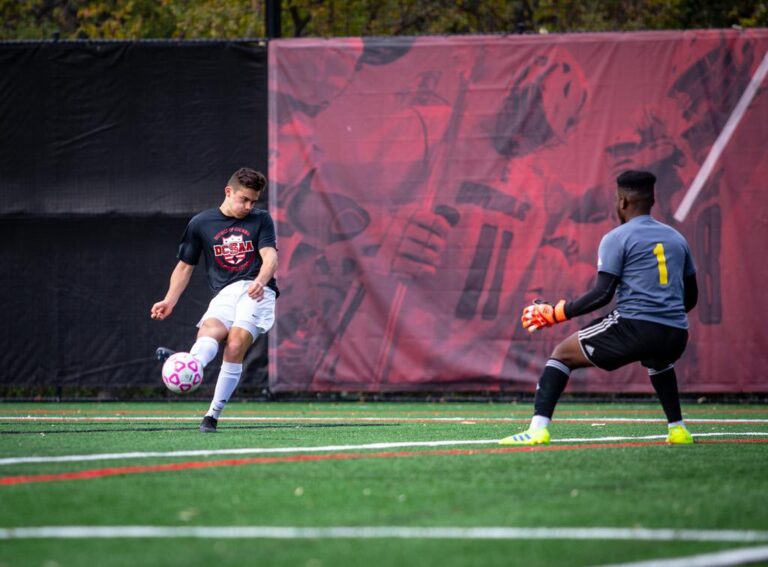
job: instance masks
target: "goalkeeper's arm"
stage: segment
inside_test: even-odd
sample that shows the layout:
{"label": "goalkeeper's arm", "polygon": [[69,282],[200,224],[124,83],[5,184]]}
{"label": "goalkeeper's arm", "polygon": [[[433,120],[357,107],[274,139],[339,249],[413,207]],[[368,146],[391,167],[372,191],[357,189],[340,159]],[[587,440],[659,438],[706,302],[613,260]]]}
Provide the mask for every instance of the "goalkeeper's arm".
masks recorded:
{"label": "goalkeeper's arm", "polygon": [[[592,289],[578,299],[565,303],[563,310],[566,317],[568,319],[594,311],[608,304],[612,299],[619,282],[619,277],[605,272],[598,272],[596,284]],[[684,304],[686,312],[694,308],[697,303],[698,296],[697,277],[693,274],[684,278]]]}
{"label": "goalkeeper's arm", "polygon": [[696,306],[698,299],[698,289],[696,275],[693,274],[684,278],[684,303],[685,311],[688,312],[692,310]]}
{"label": "goalkeeper's arm", "polygon": [[598,272],[597,280],[594,287],[576,300],[566,302],[563,309],[566,317],[568,319],[592,312],[610,303],[614,295],[619,282],[619,277],[605,272]]}
{"label": "goalkeeper's arm", "polygon": [[521,320],[523,327],[532,333],[540,328],[549,327],[580,315],[588,313],[606,305],[611,301],[620,280],[617,276],[604,272],[599,272],[595,286],[585,294],[574,301],[568,302],[561,300],[555,305],[539,300],[523,309]]}

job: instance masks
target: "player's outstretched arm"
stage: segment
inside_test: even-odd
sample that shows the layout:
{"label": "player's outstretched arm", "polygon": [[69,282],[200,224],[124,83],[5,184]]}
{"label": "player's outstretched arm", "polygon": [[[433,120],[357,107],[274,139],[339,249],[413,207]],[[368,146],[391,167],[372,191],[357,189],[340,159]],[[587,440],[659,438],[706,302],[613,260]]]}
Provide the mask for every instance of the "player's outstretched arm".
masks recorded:
{"label": "player's outstretched arm", "polygon": [[275,274],[278,266],[277,251],[274,247],[265,247],[259,249],[259,253],[262,259],[262,265],[258,275],[251,284],[248,289],[248,296],[259,301],[263,297],[264,289]]}
{"label": "player's outstretched arm", "polygon": [[162,320],[170,316],[174,308],[189,282],[192,274],[194,270],[194,266],[179,260],[171,275],[169,287],[164,299],[154,304],[151,309],[150,315],[152,319]]}
{"label": "player's outstretched arm", "polygon": [[524,328],[532,332],[542,328],[549,327],[575,317],[592,312],[610,303],[614,295],[619,282],[619,277],[605,272],[598,272],[597,280],[594,287],[576,300],[570,301],[561,300],[554,306],[546,302],[538,300],[524,309],[521,320]]}

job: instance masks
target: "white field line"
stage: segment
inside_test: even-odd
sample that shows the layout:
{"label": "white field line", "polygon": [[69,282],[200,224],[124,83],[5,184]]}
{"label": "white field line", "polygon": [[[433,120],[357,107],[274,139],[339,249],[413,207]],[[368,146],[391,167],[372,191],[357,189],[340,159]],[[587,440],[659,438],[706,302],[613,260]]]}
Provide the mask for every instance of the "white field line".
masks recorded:
{"label": "white field line", "polygon": [[[108,460],[127,460],[156,458],[207,457],[229,455],[242,455],[337,452],[367,450],[386,450],[416,447],[443,447],[473,445],[498,445],[498,439],[485,439],[483,440],[455,440],[433,441],[389,442],[349,445],[277,447],[259,448],[240,448],[209,450],[186,450],[158,452],[135,452],[48,456],[33,456],[0,458],[0,466],[6,465],[95,461]],[[665,439],[666,435],[650,435],[646,436],[620,436],[556,439],[553,444],[574,443],[631,442],[661,440]],[[694,438],[730,436],[768,436],[768,432],[718,432],[695,434]]]}
{"label": "white field line", "polygon": [[759,546],[690,556],[670,559],[658,559],[646,561],[606,565],[602,567],[725,567],[749,564],[768,560],[768,546]]}
{"label": "white field line", "polygon": [[[219,419],[223,422],[340,422],[348,423],[387,422],[401,423],[416,422],[445,422],[452,423],[475,422],[526,422],[531,418],[528,416],[516,418],[472,417],[360,417],[336,416],[310,417],[292,416],[229,416]],[[0,421],[43,422],[85,422],[160,421],[200,421],[200,416],[57,416],[0,416]],[[564,422],[607,423],[666,423],[664,418],[585,417],[563,417],[556,420]],[[685,418],[686,423],[739,424],[768,424],[768,419],[754,418]]]}
{"label": "white field line", "polygon": [[24,527],[0,529],[0,540],[19,539],[80,539],[103,538],[190,538],[213,539],[453,539],[476,540],[613,540],[680,541],[750,543],[768,541],[768,532],[749,530],[713,530],[618,528],[601,527],[589,528],[557,528],[539,527],[535,528],[489,527],[417,527],[397,526],[317,527],[243,526],[203,526],[175,527],[153,526],[52,526],[48,527]]}

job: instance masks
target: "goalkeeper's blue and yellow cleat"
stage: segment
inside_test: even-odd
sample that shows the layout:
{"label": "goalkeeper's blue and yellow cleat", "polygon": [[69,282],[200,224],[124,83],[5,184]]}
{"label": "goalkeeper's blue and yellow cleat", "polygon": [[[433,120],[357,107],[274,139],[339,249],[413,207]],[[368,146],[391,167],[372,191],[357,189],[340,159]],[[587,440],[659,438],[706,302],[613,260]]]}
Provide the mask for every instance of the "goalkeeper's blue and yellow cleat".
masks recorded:
{"label": "goalkeeper's blue and yellow cleat", "polygon": [[530,445],[549,444],[550,440],[550,434],[547,427],[543,427],[535,430],[531,429],[521,433],[504,438],[498,442],[501,445]]}
{"label": "goalkeeper's blue and yellow cleat", "polygon": [[667,441],[668,444],[693,444],[694,442],[693,438],[691,434],[683,425],[678,425],[673,427],[669,428],[668,432]]}

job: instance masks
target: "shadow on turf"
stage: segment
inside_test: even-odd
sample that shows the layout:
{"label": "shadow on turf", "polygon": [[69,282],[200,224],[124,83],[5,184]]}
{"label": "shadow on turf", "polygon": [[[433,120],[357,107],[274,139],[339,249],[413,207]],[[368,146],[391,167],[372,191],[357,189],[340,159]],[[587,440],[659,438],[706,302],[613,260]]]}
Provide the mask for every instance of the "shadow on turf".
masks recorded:
{"label": "shadow on turf", "polygon": [[[4,431],[0,430],[0,435],[14,435],[25,434],[29,435],[44,434],[44,435],[53,434],[90,433],[103,432],[107,433],[122,432],[149,432],[172,431],[196,431],[197,427],[191,425],[188,427],[159,427],[125,428],[84,429],[52,430],[20,431],[21,430]],[[300,424],[296,425],[276,424],[233,426],[226,425],[223,431],[232,430],[286,429],[319,428],[362,427],[394,427],[400,425],[395,423],[389,423],[385,424]]]}

